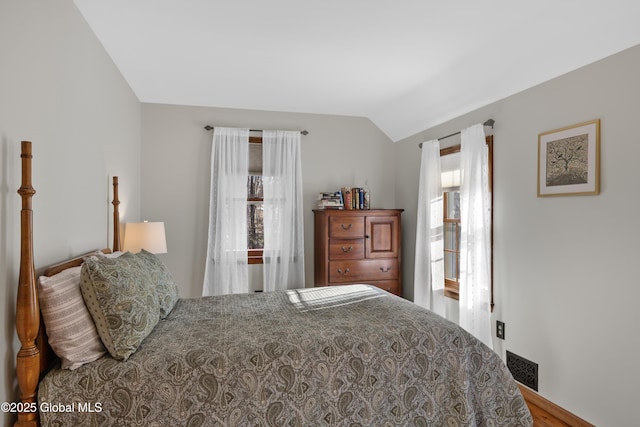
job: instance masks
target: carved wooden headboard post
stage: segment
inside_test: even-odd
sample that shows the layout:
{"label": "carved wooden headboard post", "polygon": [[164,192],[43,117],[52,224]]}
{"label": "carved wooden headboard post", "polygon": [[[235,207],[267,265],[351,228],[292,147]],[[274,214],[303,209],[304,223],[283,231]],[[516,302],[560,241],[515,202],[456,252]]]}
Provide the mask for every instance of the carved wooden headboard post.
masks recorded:
{"label": "carved wooden headboard post", "polygon": [[[20,264],[16,311],[16,331],[22,345],[17,355],[16,373],[20,391],[21,410],[18,415],[15,427],[39,427],[39,420],[36,394],[41,374],[49,369],[55,357],[49,345],[41,318],[38,294],[38,290],[36,286],[35,265],[33,250],[33,220],[32,199],[35,193],[32,183],[32,142],[22,141],[21,149],[22,169],[22,182],[18,192],[22,200],[21,219]],[[114,251],[120,251],[119,214],[118,177],[113,177],[114,198],[112,202],[114,209]],[[71,267],[80,265],[87,254],[47,268],[44,272],[44,276],[51,276]],[[109,253],[111,249],[107,248],[102,252]]]}
{"label": "carved wooden headboard post", "polygon": [[[30,141],[22,141],[22,184],[18,192],[22,199],[21,220],[21,241],[19,283],[17,295],[16,318],[16,327],[18,336],[21,342],[21,347],[17,355],[16,368],[21,400],[23,404],[36,404],[36,391],[39,379],[40,369],[40,352],[36,342],[40,325],[40,312],[36,286],[33,250],[33,225],[32,198],[35,192],[32,186],[32,145]],[[38,422],[37,412],[32,411],[25,411],[18,414],[17,426],[36,426]]]}
{"label": "carved wooden headboard post", "polygon": [[120,225],[119,212],[119,206],[120,202],[118,198],[118,177],[114,175],[113,180],[113,199],[112,203],[114,207],[113,218],[114,222],[113,227],[114,234],[113,241],[113,251],[121,251],[120,234],[120,230],[119,223]]}

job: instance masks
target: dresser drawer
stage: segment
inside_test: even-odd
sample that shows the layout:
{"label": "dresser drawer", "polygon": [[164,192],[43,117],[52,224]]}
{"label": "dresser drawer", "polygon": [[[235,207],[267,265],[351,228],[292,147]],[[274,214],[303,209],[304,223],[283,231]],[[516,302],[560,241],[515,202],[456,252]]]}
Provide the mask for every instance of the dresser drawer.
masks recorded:
{"label": "dresser drawer", "polygon": [[365,234],[365,220],[364,216],[333,216],[329,218],[329,238],[363,238]]}
{"label": "dresser drawer", "polygon": [[396,295],[401,296],[400,291],[400,286],[398,281],[396,280],[387,280],[383,281],[380,281],[368,283],[370,284],[391,293]]}
{"label": "dresser drawer", "polygon": [[363,239],[330,239],[329,248],[329,260],[353,260],[364,259],[365,247]]}
{"label": "dresser drawer", "polygon": [[391,280],[397,279],[399,274],[398,263],[397,259],[378,259],[380,260],[340,261],[329,261],[329,282],[336,283],[352,282],[357,281],[363,283],[368,281]]}
{"label": "dresser drawer", "polygon": [[366,281],[341,283],[337,283],[329,284],[329,286],[341,286],[355,284],[364,284],[374,286],[395,295],[402,297],[401,292],[400,282],[397,280],[386,280],[384,281]]}

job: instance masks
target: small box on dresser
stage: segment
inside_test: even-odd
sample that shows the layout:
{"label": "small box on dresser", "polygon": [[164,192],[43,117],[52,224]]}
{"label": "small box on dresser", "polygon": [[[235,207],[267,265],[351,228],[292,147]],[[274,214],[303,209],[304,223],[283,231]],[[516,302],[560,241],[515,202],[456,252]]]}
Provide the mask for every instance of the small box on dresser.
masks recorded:
{"label": "small box on dresser", "polygon": [[401,217],[402,209],[372,209],[370,210],[314,210],[315,224],[315,233],[314,276],[315,286],[328,286],[361,283],[374,285],[402,297],[401,250]]}

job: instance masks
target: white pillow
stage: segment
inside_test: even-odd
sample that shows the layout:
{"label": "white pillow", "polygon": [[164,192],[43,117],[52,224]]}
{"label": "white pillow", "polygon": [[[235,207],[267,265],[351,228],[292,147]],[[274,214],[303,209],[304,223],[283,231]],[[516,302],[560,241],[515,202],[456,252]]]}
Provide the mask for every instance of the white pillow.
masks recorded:
{"label": "white pillow", "polygon": [[106,350],[98,334],[92,318],[87,309],[80,290],[80,279],[81,267],[71,267],[51,277],[41,276],[38,281],[40,306],[47,333],[49,343],[62,362],[62,368],[73,370],[89,362],[96,360],[106,354]]}

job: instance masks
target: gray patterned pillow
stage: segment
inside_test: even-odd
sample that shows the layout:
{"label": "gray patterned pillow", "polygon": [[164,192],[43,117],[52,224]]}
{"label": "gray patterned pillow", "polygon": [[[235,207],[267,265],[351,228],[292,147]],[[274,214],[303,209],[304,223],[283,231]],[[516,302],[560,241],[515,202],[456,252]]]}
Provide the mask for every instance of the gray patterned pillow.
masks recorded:
{"label": "gray patterned pillow", "polygon": [[85,259],[82,268],[80,286],[87,307],[96,325],[96,329],[109,353],[117,360],[126,360],[134,352],[159,321],[159,306],[154,284],[144,263],[131,253],[126,253],[117,258],[91,257]]}
{"label": "gray patterned pillow", "polygon": [[136,256],[144,262],[148,269],[153,282],[156,287],[156,292],[158,296],[160,313],[160,318],[163,319],[170,313],[179,298],[178,288],[169,271],[159,258],[146,250],[142,249]]}

